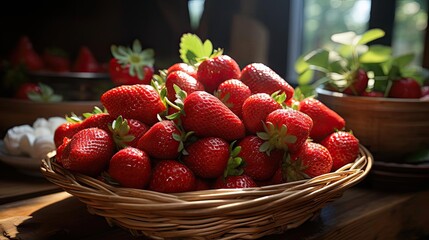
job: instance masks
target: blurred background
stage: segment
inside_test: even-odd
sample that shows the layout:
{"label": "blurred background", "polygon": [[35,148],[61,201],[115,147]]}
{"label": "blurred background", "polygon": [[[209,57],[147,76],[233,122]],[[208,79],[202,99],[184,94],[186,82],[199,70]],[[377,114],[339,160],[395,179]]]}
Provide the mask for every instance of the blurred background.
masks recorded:
{"label": "blurred background", "polygon": [[0,26],[2,30],[0,41],[0,58],[6,60],[21,36],[27,35],[32,42],[36,51],[41,52],[48,47],[57,47],[66,51],[73,59],[81,46],[88,46],[99,62],[107,62],[111,57],[110,48],[111,44],[130,45],[134,39],[139,39],[144,48],[153,48],[155,52],[155,67],[161,69],[179,61],[179,42],[182,34],[188,32],[196,33],[203,39],[210,39],[215,47],[224,48],[226,53],[236,59],[241,67],[252,62],[260,62],[265,63],[290,82],[294,83],[295,75],[293,67],[297,57],[313,49],[325,46],[330,43],[329,37],[334,33],[349,31],[361,33],[371,28],[382,28],[387,35],[374,43],[391,45],[395,54],[411,52],[416,53],[415,64],[429,67],[428,39],[426,32],[428,20],[428,0],[238,0],[155,0],[139,1],[135,0],[119,1],[84,0],[66,1],[43,1],[11,1],[0,16]]}

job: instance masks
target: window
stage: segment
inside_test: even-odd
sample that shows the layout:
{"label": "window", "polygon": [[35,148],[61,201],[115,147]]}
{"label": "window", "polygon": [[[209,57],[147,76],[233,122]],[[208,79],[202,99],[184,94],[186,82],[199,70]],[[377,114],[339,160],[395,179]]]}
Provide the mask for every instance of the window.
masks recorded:
{"label": "window", "polygon": [[388,45],[392,46],[393,54],[398,55],[413,52],[416,56],[414,60],[414,64],[422,66],[424,47],[425,49],[425,32],[427,28],[428,16],[427,12],[428,4],[428,0],[322,0],[291,0],[291,15],[295,22],[302,20],[302,26],[301,35],[297,36],[289,35],[296,40],[289,40],[288,52],[287,79],[295,79],[296,75],[293,70],[293,65],[298,56],[309,52],[315,49],[325,47],[330,48],[332,43],[330,39],[331,34],[349,31],[353,31],[360,34],[371,28],[381,28],[386,32],[386,36],[382,40],[374,43]]}

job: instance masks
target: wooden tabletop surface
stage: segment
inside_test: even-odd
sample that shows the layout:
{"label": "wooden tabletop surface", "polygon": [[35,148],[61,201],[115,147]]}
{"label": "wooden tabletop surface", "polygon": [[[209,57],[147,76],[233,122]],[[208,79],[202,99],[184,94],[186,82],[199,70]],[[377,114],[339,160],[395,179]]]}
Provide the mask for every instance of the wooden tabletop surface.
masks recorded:
{"label": "wooden tabletop surface", "polygon": [[[368,180],[346,191],[342,197],[324,207],[318,216],[295,229],[290,230],[282,234],[267,236],[261,239],[403,239],[426,239],[429,235],[429,190],[401,191],[385,190],[373,187]],[[87,211],[86,206],[76,198],[63,191],[43,178],[29,177],[0,164],[0,230],[4,233],[0,235],[0,240],[13,239],[31,240],[46,239],[89,239],[94,240],[103,239],[113,239],[117,240],[128,239],[146,239],[142,237],[134,237],[126,230],[116,227],[109,226],[103,217],[92,215]]]}

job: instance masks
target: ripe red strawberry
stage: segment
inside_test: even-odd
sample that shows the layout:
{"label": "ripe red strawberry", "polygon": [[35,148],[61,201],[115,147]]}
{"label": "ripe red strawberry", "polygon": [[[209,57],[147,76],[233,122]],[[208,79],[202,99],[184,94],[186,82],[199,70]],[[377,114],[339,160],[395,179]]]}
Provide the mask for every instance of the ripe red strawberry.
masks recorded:
{"label": "ripe red strawberry", "polygon": [[58,162],[61,166],[63,165],[62,162],[63,158],[67,157],[68,156],[70,151],[70,147],[67,147],[71,139],[67,137],[65,137],[61,140],[63,141],[58,145],[56,149],[56,153],[55,157],[57,164]]}
{"label": "ripe red strawberry", "polygon": [[327,148],[330,153],[332,157],[333,163],[332,170],[336,170],[341,167],[356,160],[359,152],[359,141],[354,135],[349,132],[342,131],[338,131],[331,134],[321,141],[321,144]]}
{"label": "ripe red strawberry", "polygon": [[154,191],[166,193],[174,193],[191,191],[195,189],[196,180],[194,175],[192,171],[185,165],[177,161],[173,160],[162,160],[153,168],[152,172],[152,176],[149,185],[149,189]]}
{"label": "ripe red strawberry", "polygon": [[32,43],[28,37],[29,36],[22,36],[19,40],[14,50],[12,51],[10,60],[12,65],[15,66],[22,64],[26,67],[27,70],[33,71],[37,71],[43,69],[44,65],[44,63],[42,59],[39,55],[34,49]]}
{"label": "ripe red strawberry", "polygon": [[108,70],[110,75],[111,79],[116,86],[122,85],[145,84],[150,84],[151,81],[154,74],[154,68],[151,66],[143,66],[141,67],[142,71],[142,79],[141,79],[136,75],[132,76],[131,74],[130,76],[130,66],[128,65],[124,65],[126,66],[121,65],[116,58],[112,58],[109,62]]}
{"label": "ripe red strawberry", "polygon": [[80,123],[72,122],[66,122],[62,124],[55,130],[54,135],[54,140],[55,146],[58,148],[62,143],[63,145],[63,140],[64,138],[68,138],[71,139],[80,129],[81,131]]}
{"label": "ripe red strawberry", "polygon": [[77,58],[76,58],[72,68],[72,71],[77,72],[99,72],[100,70],[100,65],[89,48],[86,46],[82,46],[79,50]]}
{"label": "ripe red strawberry", "polygon": [[273,97],[265,93],[258,93],[252,95],[245,100],[242,106],[243,117],[242,118],[247,131],[254,134],[258,132],[264,131],[263,123],[268,115],[270,113],[275,110],[282,108],[282,105],[276,101]]}
{"label": "ripe red strawberry", "polygon": [[252,178],[248,176],[243,174],[244,175],[232,176],[227,176],[226,178],[222,177],[224,176],[218,177],[213,186],[213,188],[217,189],[226,188],[232,189],[237,188],[248,188],[257,187],[256,183]]}
{"label": "ripe red strawberry", "polygon": [[184,63],[178,63],[174,64],[167,69],[167,75],[168,75],[173,72],[177,71],[181,71],[184,72],[193,77],[196,79],[197,77],[197,72],[196,68],[188,64]]}
{"label": "ripe red strawberry", "polygon": [[21,84],[16,92],[14,97],[18,99],[29,100],[29,93],[33,92],[39,94],[41,94],[41,89],[39,85],[34,83],[24,83],[22,84]]}
{"label": "ripe red strawberry", "polygon": [[292,181],[301,180],[306,178],[310,178],[325,174],[330,172],[332,168],[333,162],[332,158],[328,149],[320,144],[312,142],[306,142],[298,152],[292,155],[290,160],[287,164],[287,181]]}
{"label": "ripe red strawberry", "polygon": [[359,96],[360,95],[364,92],[367,87],[369,79],[366,72],[362,69],[358,69],[358,70],[351,74],[351,85],[346,88],[346,89],[342,92],[346,94]]}
{"label": "ripe red strawberry", "polygon": [[182,90],[189,94],[195,91],[204,91],[204,86],[198,81],[193,77],[184,72],[183,72],[179,70],[173,72],[169,74],[168,75],[166,79],[165,86],[167,90],[167,97],[170,101],[174,102],[176,99],[176,93],[174,87],[174,85],[176,85]]}
{"label": "ripe red strawberry", "polygon": [[251,93],[250,89],[243,83],[239,80],[235,79],[230,79],[220,84],[215,94],[227,107],[239,117],[242,118],[242,106],[245,100],[250,97]]}
{"label": "ripe red strawberry", "polygon": [[159,159],[176,159],[183,147],[183,141],[181,144],[181,132],[174,122],[167,120],[155,123],[138,141],[137,147],[145,151],[152,157]]}
{"label": "ripe red strawberry", "polygon": [[130,119],[136,119],[148,125],[152,125],[158,121],[157,116],[160,113],[166,110],[166,107],[162,101],[157,91],[151,85],[137,84],[135,85],[124,85],[113,88],[105,92],[101,97],[101,101],[104,106],[111,115],[116,119],[121,114],[123,118]]}
{"label": "ripe red strawberry", "polygon": [[258,136],[267,142],[261,147],[261,151],[270,151],[273,149],[280,149],[287,150],[292,153],[297,152],[308,138],[313,125],[312,119],[307,115],[299,111],[291,109],[279,109],[270,113],[267,117],[265,122],[266,128],[266,133],[258,133]]}
{"label": "ripe red strawberry", "polygon": [[207,179],[203,179],[196,177],[195,182],[195,189],[193,190],[197,191],[202,190],[206,190],[210,189],[210,184],[208,180]]}
{"label": "ripe red strawberry", "polygon": [[245,134],[245,128],[243,122],[227,107],[218,99],[214,96],[204,91],[196,91],[187,96],[184,102],[184,114],[181,118],[183,126],[186,131],[193,131],[197,136],[204,137],[218,137],[230,141],[242,138]]}
{"label": "ripe red strawberry", "polygon": [[197,75],[197,80],[201,82],[204,85],[207,92],[212,93],[216,90],[221,83],[227,80],[232,79],[240,79],[240,74],[241,72],[239,66],[236,61],[227,55],[220,55],[215,57],[206,59],[198,66]]}
{"label": "ripe red strawberry", "polygon": [[310,136],[313,139],[317,141],[321,140],[325,137],[337,130],[342,130],[345,126],[345,120],[339,115],[334,111],[318,100],[314,98],[306,98],[300,102],[298,110],[310,116],[313,121],[313,128],[311,129]]}
{"label": "ripe red strawberry", "polygon": [[217,178],[223,174],[227,166],[228,160],[230,156],[229,145],[226,141],[220,138],[209,137],[207,138],[202,138],[193,143],[186,148],[188,154],[183,156],[182,161],[198,176],[204,178]]}
{"label": "ripe red strawberry", "polygon": [[46,67],[46,69],[56,72],[69,72],[71,67],[70,59],[68,57],[65,51],[57,48],[50,48],[44,50],[42,57]]}
{"label": "ripe red strawberry", "polygon": [[150,84],[154,73],[154,53],[153,49],[145,49],[143,50],[139,41],[135,40],[132,47],[119,46],[113,45],[111,47],[111,52],[114,57],[109,62],[108,70],[112,80],[115,85],[120,86],[118,85],[146,84]]}
{"label": "ripe red strawberry", "polygon": [[251,178],[256,181],[265,181],[271,178],[275,172],[279,165],[282,159],[283,155],[283,151],[277,150],[271,152],[269,157],[266,153],[259,150],[264,141],[256,136],[248,135],[237,144],[241,147],[241,151],[237,156],[242,158],[245,163],[243,168],[245,174]]}
{"label": "ripe red strawberry", "polygon": [[429,86],[422,86],[421,91],[421,97],[424,97],[429,96]]}
{"label": "ripe red strawberry", "polygon": [[118,151],[118,152],[113,155],[109,163],[108,172],[111,177],[115,180],[120,183],[121,186],[125,187],[141,189],[145,188],[148,184],[150,179],[151,173],[151,165],[149,157],[145,152],[135,148],[131,147],[127,147]]}
{"label": "ripe red strawberry", "polygon": [[422,94],[420,85],[415,79],[409,78],[399,78],[401,79],[394,80],[390,89],[389,93],[389,97],[396,98],[420,98]]}
{"label": "ripe red strawberry", "polygon": [[64,168],[73,171],[92,176],[97,176],[107,167],[110,160],[114,153],[115,148],[113,140],[107,132],[98,128],[88,128],[80,131],[73,136],[65,148],[61,158],[61,162]]}
{"label": "ripe red strawberry", "polygon": [[249,87],[252,93],[266,93],[270,95],[277,91],[284,92],[286,95],[286,101],[293,97],[294,91],[293,87],[281,77],[271,69],[265,65],[261,63],[253,63],[246,66],[242,71],[240,80]]}
{"label": "ripe red strawberry", "polygon": [[113,121],[116,119],[108,113],[97,113],[95,114],[91,114],[81,122],[80,127],[80,129],[92,128],[94,127],[102,129],[109,133],[110,133],[109,125],[110,126],[111,126]]}

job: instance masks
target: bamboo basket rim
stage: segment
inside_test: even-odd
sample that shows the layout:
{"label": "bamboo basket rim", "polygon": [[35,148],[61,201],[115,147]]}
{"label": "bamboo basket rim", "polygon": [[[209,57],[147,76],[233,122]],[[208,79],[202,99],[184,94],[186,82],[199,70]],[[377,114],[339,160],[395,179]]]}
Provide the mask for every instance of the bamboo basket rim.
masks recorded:
{"label": "bamboo basket rim", "polygon": [[284,232],[289,229],[297,227],[311,218],[328,203],[340,197],[344,191],[358,183],[366,177],[373,165],[373,156],[364,146],[360,145],[360,152],[358,157],[355,161],[344,166],[336,171],[306,180],[244,189],[215,189],[169,194],[140,189],[123,188],[110,185],[94,178],[66,170],[54,162],[55,151],[48,154],[41,164],[41,172],[48,180],[57,185],[86,204],[90,213],[105,217],[108,223],[127,229],[135,236],[146,236],[156,239],[183,238],[196,239],[234,239],[238,238],[255,239],[267,235]]}

